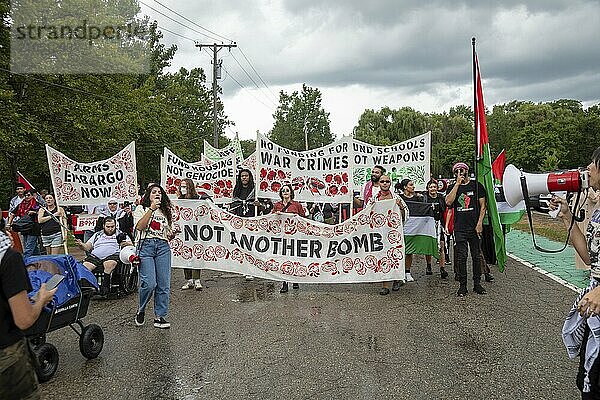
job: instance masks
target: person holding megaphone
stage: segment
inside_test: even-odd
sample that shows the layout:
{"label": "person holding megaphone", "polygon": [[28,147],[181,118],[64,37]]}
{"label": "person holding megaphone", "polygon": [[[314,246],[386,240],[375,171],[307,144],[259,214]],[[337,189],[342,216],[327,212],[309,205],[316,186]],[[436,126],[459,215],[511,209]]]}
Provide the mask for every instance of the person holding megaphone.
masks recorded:
{"label": "person holding megaphone", "polygon": [[[573,224],[570,236],[572,245],[585,263],[591,266],[589,286],[580,293],[568,315],[563,327],[563,340],[570,358],[580,357],[579,369],[576,380],[578,388],[582,391],[582,399],[600,399],[600,359],[599,354],[600,328],[600,209],[595,209],[584,234],[577,225]],[[600,146],[593,152],[591,161],[587,168],[589,178],[588,185],[595,190],[600,189]],[[572,224],[573,216],[566,199],[554,196],[548,205],[551,210],[559,210],[558,215],[568,229]]]}

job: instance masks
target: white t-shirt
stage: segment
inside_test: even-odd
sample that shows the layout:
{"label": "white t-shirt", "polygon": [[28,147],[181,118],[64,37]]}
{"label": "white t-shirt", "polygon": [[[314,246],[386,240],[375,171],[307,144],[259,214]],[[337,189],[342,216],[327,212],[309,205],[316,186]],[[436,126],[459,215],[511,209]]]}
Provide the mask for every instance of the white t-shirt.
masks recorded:
{"label": "white t-shirt", "polygon": [[118,230],[116,230],[114,234],[110,236],[106,235],[103,230],[97,232],[93,235],[90,238],[86,243],[91,244],[93,247],[91,254],[97,257],[101,260],[120,251],[120,247],[117,241]]}
{"label": "white t-shirt", "polygon": [[[160,209],[155,210],[153,213],[147,228],[141,231],[140,234],[139,239],[154,238],[168,240],[168,236],[171,231],[167,218]],[[140,221],[148,209],[140,205],[135,208],[133,215],[134,217],[134,227]]]}

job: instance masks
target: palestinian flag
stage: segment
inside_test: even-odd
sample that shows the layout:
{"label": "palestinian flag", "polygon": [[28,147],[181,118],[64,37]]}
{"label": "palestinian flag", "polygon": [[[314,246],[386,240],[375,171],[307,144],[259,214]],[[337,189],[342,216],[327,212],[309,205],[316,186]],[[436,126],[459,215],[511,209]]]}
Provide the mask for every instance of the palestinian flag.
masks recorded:
{"label": "palestinian flag", "polygon": [[409,210],[409,216],[404,225],[405,254],[416,254],[431,255],[437,258],[439,256],[438,239],[436,231],[436,223],[433,211],[432,204],[421,202],[404,200]]}
{"label": "palestinian flag", "polygon": [[34,189],[35,189],[33,185],[24,177],[25,176],[18,171],[16,172],[17,178],[17,182],[23,184],[25,188],[25,190]]}
{"label": "palestinian flag", "polygon": [[507,258],[503,232],[502,229],[495,196],[494,180],[486,121],[484,100],[477,54],[473,48],[473,54],[476,90],[475,99],[475,116],[476,140],[477,180],[484,186],[486,193],[486,206],[489,225],[492,225],[494,245],[498,267],[500,272],[504,271]]}

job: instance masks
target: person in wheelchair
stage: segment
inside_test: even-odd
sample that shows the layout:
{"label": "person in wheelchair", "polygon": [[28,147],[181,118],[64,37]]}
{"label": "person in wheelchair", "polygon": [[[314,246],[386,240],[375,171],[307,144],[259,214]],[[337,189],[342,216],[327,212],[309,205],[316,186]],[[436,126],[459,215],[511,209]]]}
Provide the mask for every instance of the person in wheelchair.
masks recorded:
{"label": "person in wheelchair", "polygon": [[128,239],[126,234],[117,230],[115,217],[106,217],[103,222],[103,229],[97,232],[85,243],[78,239],[75,239],[75,244],[90,254],[84,259],[83,264],[88,270],[92,271],[98,267],[104,267],[104,276],[101,282],[100,291],[100,295],[105,296],[110,292],[110,277],[112,272],[119,262],[119,255],[120,249],[126,246],[131,246],[132,244]]}

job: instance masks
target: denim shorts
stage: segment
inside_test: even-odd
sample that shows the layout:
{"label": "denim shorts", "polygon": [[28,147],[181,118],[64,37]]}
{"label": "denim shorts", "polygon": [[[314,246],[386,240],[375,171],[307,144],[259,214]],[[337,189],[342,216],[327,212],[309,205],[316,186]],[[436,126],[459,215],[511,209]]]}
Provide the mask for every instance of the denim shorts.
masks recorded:
{"label": "denim shorts", "polygon": [[44,247],[54,247],[52,248],[60,247],[62,246],[64,241],[62,236],[62,232],[57,232],[57,233],[46,236],[42,235],[42,242]]}

